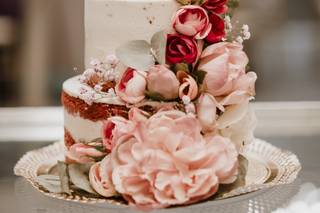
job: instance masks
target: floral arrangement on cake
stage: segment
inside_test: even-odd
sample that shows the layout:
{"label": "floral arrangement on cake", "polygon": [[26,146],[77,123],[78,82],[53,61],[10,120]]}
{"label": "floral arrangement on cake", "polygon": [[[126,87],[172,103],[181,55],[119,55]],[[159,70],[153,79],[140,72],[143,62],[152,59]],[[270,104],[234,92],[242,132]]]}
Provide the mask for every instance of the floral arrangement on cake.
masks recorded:
{"label": "floral arrangement on cake", "polygon": [[[172,28],[157,32],[150,41],[136,40],[124,44],[117,49],[116,54],[108,56],[105,61],[91,60],[92,68],[86,70],[80,77],[82,83],[95,89],[93,90],[82,89],[81,94],[87,104],[92,104],[97,99],[104,97],[117,97],[130,109],[127,117],[115,116],[109,118],[105,121],[101,130],[101,137],[94,140],[70,144],[65,161],[58,164],[61,186],[60,192],[69,194],[73,190],[82,190],[94,196],[122,198],[130,205],[143,209],[165,208],[171,206],[192,204],[218,195],[223,186],[237,187],[244,175],[246,161],[241,155],[242,147],[252,140],[256,121],[254,115],[249,106],[249,101],[254,98],[256,74],[248,71],[248,58],[243,49],[243,41],[250,38],[250,33],[247,25],[239,26],[231,24],[232,12],[238,5],[237,0],[177,0],[181,5],[172,18]],[[171,103],[154,110],[147,110],[142,106],[151,102]]]}

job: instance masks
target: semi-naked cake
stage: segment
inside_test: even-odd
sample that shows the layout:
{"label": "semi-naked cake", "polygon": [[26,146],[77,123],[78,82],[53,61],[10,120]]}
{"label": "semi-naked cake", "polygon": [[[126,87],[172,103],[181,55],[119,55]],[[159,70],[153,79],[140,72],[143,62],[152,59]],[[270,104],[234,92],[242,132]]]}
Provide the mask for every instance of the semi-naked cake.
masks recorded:
{"label": "semi-naked cake", "polygon": [[[170,29],[171,19],[174,13],[180,6],[176,0],[85,0],[85,59],[86,67],[90,67],[90,61],[96,59],[103,61],[107,55],[114,54],[117,47],[131,40],[145,40],[149,41],[154,33],[164,29]],[[80,140],[90,141],[97,138],[101,137],[102,122],[111,116],[117,115],[126,116],[129,110],[125,105],[127,104],[117,97],[106,97],[102,99],[93,100],[93,104],[87,104],[81,94],[81,88],[85,88],[94,92],[94,89],[81,83],[78,75],[65,81],[63,85],[62,102],[64,109],[65,140],[68,145]],[[153,105],[158,104],[153,102]]]}
{"label": "semi-naked cake", "polygon": [[256,74],[247,70],[249,60],[243,49],[242,43],[251,36],[247,25],[233,25],[232,13],[238,4],[235,0],[85,0],[85,54],[86,70],[81,74],[65,81],[61,97],[64,110],[64,117],[66,156],[66,163],[70,165],[77,164],[90,165],[90,170],[86,173],[91,186],[79,188],[90,193],[109,198],[123,199],[127,203],[142,209],[164,208],[170,206],[191,204],[211,197],[219,191],[221,185],[231,185],[243,177],[243,160],[240,156],[243,147],[252,141],[256,121],[254,114],[250,109],[249,101],[254,99]]}

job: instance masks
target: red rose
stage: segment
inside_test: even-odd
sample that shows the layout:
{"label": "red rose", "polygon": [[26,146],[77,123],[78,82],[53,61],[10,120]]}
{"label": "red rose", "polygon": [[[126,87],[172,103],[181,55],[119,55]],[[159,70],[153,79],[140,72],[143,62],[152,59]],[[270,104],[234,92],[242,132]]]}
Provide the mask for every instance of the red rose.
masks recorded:
{"label": "red rose", "polygon": [[203,7],[208,10],[215,13],[220,14],[226,13],[228,9],[227,4],[226,6],[227,0],[205,0],[203,4],[202,3],[202,7]]}
{"label": "red rose", "polygon": [[192,38],[183,35],[173,34],[169,34],[167,38],[166,57],[167,62],[171,64],[181,63],[185,62],[183,63],[191,64],[196,61],[198,54],[198,50],[196,41]]}
{"label": "red rose", "polygon": [[219,16],[215,14],[211,13],[209,16],[210,24],[211,22],[212,26],[211,30],[208,35],[205,39],[207,42],[211,44],[219,42],[224,38],[226,34],[225,31],[225,23],[223,19]]}
{"label": "red rose", "polygon": [[209,18],[206,11],[201,7],[193,5],[189,5],[180,8],[175,15],[173,19],[173,28],[178,32],[181,34],[188,36],[194,37],[197,39],[201,39],[205,38],[208,34],[211,28],[211,25],[209,21]]}

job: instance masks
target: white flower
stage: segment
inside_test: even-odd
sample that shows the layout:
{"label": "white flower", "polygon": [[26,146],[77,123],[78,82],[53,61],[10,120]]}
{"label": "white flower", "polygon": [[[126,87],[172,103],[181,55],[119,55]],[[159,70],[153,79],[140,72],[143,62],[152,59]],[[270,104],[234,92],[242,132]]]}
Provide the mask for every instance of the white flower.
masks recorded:
{"label": "white flower", "polygon": [[94,86],[94,90],[98,92],[101,92],[102,88],[102,86],[98,84]]}
{"label": "white flower", "polygon": [[237,42],[241,44],[243,43],[243,38],[240,36],[239,35],[236,39],[236,43]]}
{"label": "white flower", "polygon": [[112,81],[116,79],[115,72],[113,68],[112,68],[108,70],[104,73],[103,77],[104,79],[104,81]]}
{"label": "white flower", "polygon": [[232,26],[231,20],[230,16],[226,16],[224,20],[225,20],[226,30],[227,31],[231,32],[233,27]]}
{"label": "white flower", "polygon": [[79,78],[80,83],[86,83],[87,79],[84,75],[81,75]]}
{"label": "white flower", "polygon": [[110,65],[112,67],[116,66],[118,64],[119,60],[114,54],[109,54],[111,55],[107,55],[106,58],[106,63]]}
{"label": "white flower", "polygon": [[251,33],[249,31],[249,26],[245,24],[245,25],[242,26],[242,30],[243,40],[247,40],[250,39],[251,35]]}
{"label": "white flower", "polygon": [[87,92],[87,89],[83,87],[80,87],[79,92],[81,94],[83,94]]}
{"label": "white flower", "polygon": [[95,66],[101,65],[103,63],[101,61],[95,58],[92,58],[90,61],[90,65]]}
{"label": "white flower", "polygon": [[93,75],[96,74],[95,70],[91,68],[88,69],[83,72],[83,76],[84,76],[88,79],[89,78]]}
{"label": "white flower", "polygon": [[246,32],[242,34],[244,35],[243,39],[245,40],[249,40],[251,37],[251,33],[250,32]]}
{"label": "white flower", "polygon": [[109,93],[107,94],[111,97],[115,97],[116,95],[115,90],[112,88],[110,88],[107,93]]}
{"label": "white flower", "polygon": [[243,32],[248,32],[249,30],[249,26],[246,24],[245,23],[242,27]]}
{"label": "white flower", "polygon": [[185,95],[182,97],[183,104],[186,105],[190,104],[191,100],[189,99],[191,98]]}

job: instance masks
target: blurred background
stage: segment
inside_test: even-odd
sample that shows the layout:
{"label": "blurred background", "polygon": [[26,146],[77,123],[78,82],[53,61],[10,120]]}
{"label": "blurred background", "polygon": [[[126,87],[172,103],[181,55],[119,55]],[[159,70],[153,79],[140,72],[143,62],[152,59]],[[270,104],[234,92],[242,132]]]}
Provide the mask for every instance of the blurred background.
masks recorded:
{"label": "blurred background", "polygon": [[[82,0],[0,0],[0,106],[39,106],[60,105],[60,95],[62,82],[69,77],[74,75],[83,70],[84,46],[84,5]],[[251,61],[250,67],[257,72],[259,79],[257,83],[257,101],[320,101],[320,0],[240,0],[241,6],[234,17],[242,23],[250,24],[252,35],[252,39],[246,42],[246,49]]]}

